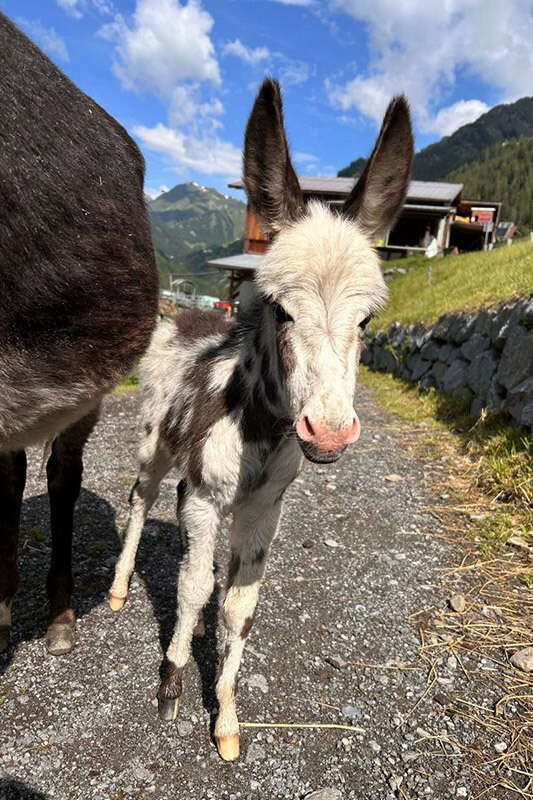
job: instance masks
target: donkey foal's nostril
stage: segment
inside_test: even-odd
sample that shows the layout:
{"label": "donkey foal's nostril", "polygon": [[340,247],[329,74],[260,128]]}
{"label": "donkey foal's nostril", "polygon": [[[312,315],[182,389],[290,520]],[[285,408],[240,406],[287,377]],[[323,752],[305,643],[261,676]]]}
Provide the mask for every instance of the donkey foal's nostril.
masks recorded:
{"label": "donkey foal's nostril", "polygon": [[315,430],[311,422],[307,416],[305,416],[304,419],[304,424],[307,432],[310,436],[314,437],[316,434]]}

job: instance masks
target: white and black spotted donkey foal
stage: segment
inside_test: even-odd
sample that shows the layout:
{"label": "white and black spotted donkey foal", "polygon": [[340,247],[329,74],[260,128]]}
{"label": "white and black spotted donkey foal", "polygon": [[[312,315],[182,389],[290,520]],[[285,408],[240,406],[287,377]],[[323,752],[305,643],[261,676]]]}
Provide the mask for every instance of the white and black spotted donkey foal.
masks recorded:
{"label": "white and black spotted donkey foal", "polygon": [[286,143],[279,86],[273,79],[263,82],[247,126],[244,155],[244,179],[250,205],[275,236],[255,280],[255,300],[251,308],[232,324],[209,312],[186,311],[173,322],[159,324],[142,366],[144,436],[140,450],[140,473],[132,493],[129,525],[110,594],[110,607],[117,611],[124,605],[144,520],[157,495],[159,483],[173,465],[180,475],[178,514],[185,555],[179,575],[177,625],[165,659],[164,676],[158,692],[160,716],[175,719],[195,624],[214,587],[213,554],[221,517],[232,512],[231,557],[223,614],[227,638],[216,687],[219,709],[214,733],[220,756],[231,761],[239,754],[239,729],[235,701],[236,678],[247,634],[251,627],[268,550],[278,528],[284,492],[297,474],[303,454],[312,462],[334,462],[349,443],[356,441],[361,429],[353,404],[363,325],[387,297],[378,258],[371,244],[374,237],[390,227],[402,205],[408,184],[413,148],[408,105],[400,96],[389,105],[375,148],[362,175],[340,212],[314,201],[305,206]]}

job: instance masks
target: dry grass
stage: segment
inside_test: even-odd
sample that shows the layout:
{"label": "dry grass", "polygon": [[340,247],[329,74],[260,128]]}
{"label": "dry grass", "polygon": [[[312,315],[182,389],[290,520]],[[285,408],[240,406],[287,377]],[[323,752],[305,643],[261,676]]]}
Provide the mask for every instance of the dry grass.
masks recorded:
{"label": "dry grass", "polygon": [[[405,446],[412,446],[427,457],[431,453],[445,459],[446,469],[434,472],[428,480],[435,502],[427,509],[447,532],[440,536],[456,546],[460,555],[455,566],[442,571],[443,584],[450,595],[460,590],[466,601],[464,613],[434,608],[422,609],[411,617],[420,634],[419,665],[427,670],[426,686],[411,710],[411,714],[430,696],[435,695],[445,674],[447,658],[454,656],[463,679],[455,681],[454,689],[446,698],[445,715],[462,719],[475,730],[474,742],[466,743],[452,733],[430,732],[424,739],[428,759],[465,758],[475,778],[477,800],[533,800],[533,675],[522,672],[510,664],[512,653],[533,644],[533,554],[526,547],[533,544],[532,477],[533,464],[531,439],[499,421],[484,419],[475,424],[465,416],[459,404],[449,404],[434,394],[422,394],[414,387],[387,375],[363,371],[362,382],[371,387],[378,402],[389,412],[418,425],[404,427]],[[525,547],[513,548],[507,543],[514,533]],[[494,746],[503,741],[508,747],[501,753]],[[493,697],[493,703],[475,701],[478,697]]]}
{"label": "dry grass", "polygon": [[[510,556],[503,556],[489,560],[480,560],[475,550],[470,549],[459,566],[447,572],[446,578],[469,582],[469,588],[465,593],[466,607],[464,613],[443,610],[435,612],[428,618],[426,613],[421,615],[419,656],[428,668],[426,692],[431,691],[440,675],[440,664],[452,655],[456,658],[468,684],[482,681],[496,699],[491,705],[473,702],[471,694],[455,691],[446,702],[446,715],[465,719],[477,730],[476,742],[473,747],[454,737],[435,736],[444,747],[467,754],[478,783],[476,798],[524,798],[532,800],[533,794],[533,675],[522,672],[509,663],[513,652],[533,644],[533,598],[529,590],[521,588],[521,578],[532,569],[530,564]],[[494,746],[505,742],[506,748],[502,753]]]}

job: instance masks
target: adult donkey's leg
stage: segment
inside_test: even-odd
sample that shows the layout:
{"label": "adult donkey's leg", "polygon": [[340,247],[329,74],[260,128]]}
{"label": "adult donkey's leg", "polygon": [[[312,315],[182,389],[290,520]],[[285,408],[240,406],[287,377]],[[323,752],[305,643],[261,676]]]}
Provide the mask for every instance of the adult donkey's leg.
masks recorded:
{"label": "adult donkey's leg", "polygon": [[17,555],[20,517],[20,512],[26,477],[26,455],[24,451],[9,453],[0,453],[0,652],[6,650],[10,643],[11,621],[11,602],[18,585]]}
{"label": "adult donkey's leg", "polygon": [[51,619],[46,635],[46,647],[51,654],[58,655],[69,652],[74,645],[75,631],[75,613],[71,604],[71,597],[73,589],[72,564],[72,538],[74,509],[80,490],[83,468],[83,448],[98,419],[99,406],[61,433],[53,442],[52,451],[47,463],[47,472],[51,517],[52,547],[51,562],[47,580],[47,589],[50,607]]}
{"label": "adult donkey's leg", "polygon": [[265,493],[256,492],[235,509],[231,539],[231,558],[228,571],[228,586],[223,608],[223,616],[226,629],[226,640],[224,653],[216,685],[216,693],[219,705],[219,711],[215,726],[215,739],[220,756],[225,760],[235,760],[239,755],[239,728],[235,702],[237,675],[246,639],[252,626],[258,597],[260,583],[263,576],[269,546],[276,533],[281,511],[281,501],[265,497]]}

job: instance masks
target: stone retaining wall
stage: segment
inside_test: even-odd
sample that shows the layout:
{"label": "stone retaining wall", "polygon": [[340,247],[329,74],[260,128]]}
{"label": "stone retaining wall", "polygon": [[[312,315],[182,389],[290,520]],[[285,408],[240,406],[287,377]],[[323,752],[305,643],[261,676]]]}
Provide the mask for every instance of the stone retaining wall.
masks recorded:
{"label": "stone retaining wall", "polygon": [[528,427],[533,425],[533,296],[475,313],[444,314],[433,326],[414,324],[403,326],[395,322],[385,330],[365,335],[367,345],[360,360],[372,369],[388,372],[405,379],[418,382],[422,388],[433,387],[447,394],[468,398],[471,402],[470,413],[476,418],[485,407],[489,412],[502,411],[510,416],[515,423]]}

